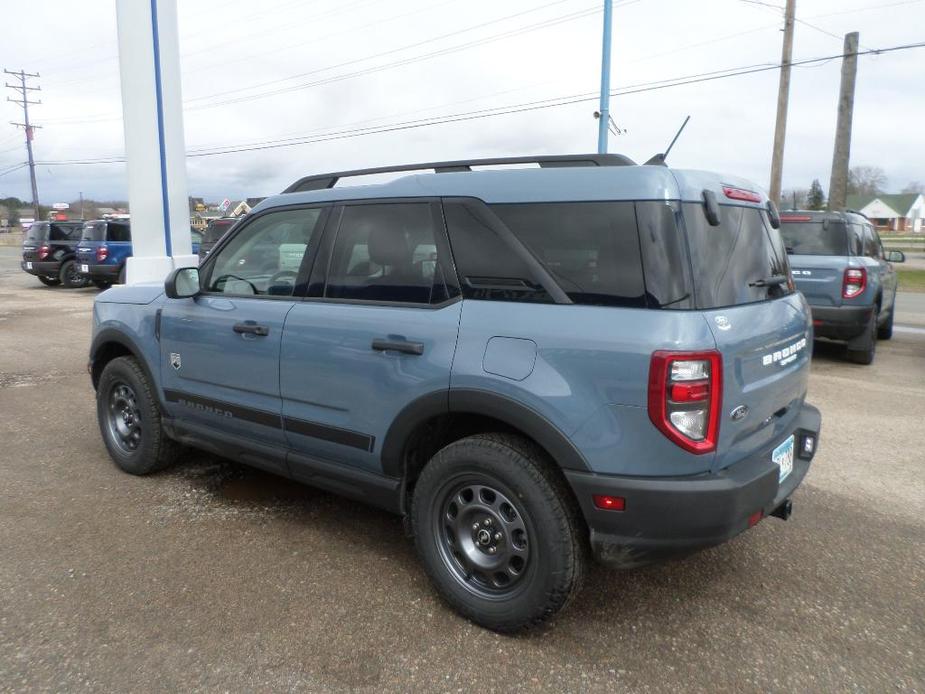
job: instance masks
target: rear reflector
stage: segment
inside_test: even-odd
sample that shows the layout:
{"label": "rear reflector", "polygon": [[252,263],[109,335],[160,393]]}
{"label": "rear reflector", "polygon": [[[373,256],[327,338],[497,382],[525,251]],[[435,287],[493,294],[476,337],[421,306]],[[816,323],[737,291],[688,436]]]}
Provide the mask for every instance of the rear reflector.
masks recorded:
{"label": "rear reflector", "polygon": [[750,515],[748,519],[748,527],[750,528],[755,526],[763,517],[763,511],[759,510]]}
{"label": "rear reflector", "polygon": [[738,188],[723,186],[723,192],[727,198],[737,200],[760,203],[762,199],[760,194],[756,192]]}
{"label": "rear reflector", "polygon": [[623,497],[606,495],[593,495],[593,501],[595,506],[599,509],[617,511],[625,511],[625,498]]}

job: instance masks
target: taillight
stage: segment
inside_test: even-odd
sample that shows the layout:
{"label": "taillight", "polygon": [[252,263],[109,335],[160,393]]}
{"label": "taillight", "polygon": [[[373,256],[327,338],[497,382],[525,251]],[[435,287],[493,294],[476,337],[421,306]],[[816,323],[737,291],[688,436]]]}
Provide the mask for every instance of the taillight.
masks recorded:
{"label": "taillight", "polygon": [[105,261],[108,256],[108,248],[105,246],[101,246],[96,249],[96,258],[97,262],[101,262]]}
{"label": "taillight", "polygon": [[847,268],[844,273],[843,288],[842,297],[848,299],[853,298],[861,294],[866,287],[867,279],[867,275],[866,268]]}
{"label": "taillight", "polygon": [[722,367],[721,356],[717,351],[689,352],[657,351],[651,356],[648,391],[648,408],[649,416],[654,425],[673,442],[688,451],[698,454],[714,451],[718,438],[722,391]]}
{"label": "taillight", "polygon": [[42,245],[37,251],[38,259],[42,260],[48,257],[50,253],[50,247],[46,245]]}

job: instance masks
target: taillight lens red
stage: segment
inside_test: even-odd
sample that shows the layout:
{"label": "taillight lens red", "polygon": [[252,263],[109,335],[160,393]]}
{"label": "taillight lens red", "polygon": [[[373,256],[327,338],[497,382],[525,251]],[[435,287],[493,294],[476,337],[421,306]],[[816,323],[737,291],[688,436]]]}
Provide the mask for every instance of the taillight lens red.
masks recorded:
{"label": "taillight lens red", "polygon": [[621,511],[625,510],[625,497],[606,495],[597,495],[597,494],[593,496],[593,502],[596,507],[602,510]]}
{"label": "taillight lens red", "polygon": [[853,298],[861,294],[866,287],[867,281],[867,275],[866,268],[849,268],[844,271],[843,292],[843,297],[848,299]]}
{"label": "taillight lens red", "polygon": [[41,260],[47,258],[50,253],[50,249],[48,245],[43,245],[37,250],[38,259]]}
{"label": "taillight lens red", "polygon": [[700,454],[714,451],[718,439],[722,392],[722,361],[719,352],[713,350],[702,352],[688,352],[658,351],[653,353],[650,364],[648,395],[648,411],[651,422],[669,439],[689,452]]}
{"label": "taillight lens red", "polygon": [[729,186],[723,186],[723,192],[727,198],[737,200],[760,203],[762,199],[761,195],[756,192],[744,189],[737,188]]}
{"label": "taillight lens red", "polygon": [[96,259],[99,263],[105,261],[108,256],[108,248],[105,246],[99,246],[96,251]]}

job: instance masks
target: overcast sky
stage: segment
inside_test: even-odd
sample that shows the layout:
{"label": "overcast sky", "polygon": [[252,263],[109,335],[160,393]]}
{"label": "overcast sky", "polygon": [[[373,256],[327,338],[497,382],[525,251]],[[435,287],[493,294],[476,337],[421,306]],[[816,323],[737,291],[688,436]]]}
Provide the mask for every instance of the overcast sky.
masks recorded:
{"label": "overcast sky", "polygon": [[[602,0],[178,0],[187,152],[367,128],[594,93],[599,89]],[[595,99],[571,105],[275,149],[187,159],[190,193],[210,200],[271,194],[307,173],[408,162],[475,157],[595,151],[596,143]],[[37,162],[120,157],[123,152],[115,10],[115,0],[6,0],[0,13],[5,28],[0,46],[0,67],[41,73],[41,105],[32,108]],[[663,149],[687,113],[692,119],[669,159],[672,166],[715,170],[742,175],[767,188],[779,73],[770,71],[613,97],[611,114],[624,133],[611,138],[610,149],[640,161]],[[780,62],[782,19],[778,0],[763,3],[740,0],[615,0],[612,87],[618,89],[732,68]],[[851,163],[883,167],[895,192],[912,180],[925,180],[925,48],[859,58]],[[842,53],[842,34],[858,29],[862,48],[883,48],[925,40],[925,3],[921,0],[797,0],[794,61]],[[841,59],[793,69],[783,187],[807,187],[815,177],[828,189]],[[75,199],[79,193],[98,199],[127,197],[124,164],[46,165],[37,167],[41,202]],[[3,102],[0,123],[0,172],[26,159],[21,135],[6,121],[22,119],[18,105]],[[27,168],[0,177],[0,196],[30,197]]]}

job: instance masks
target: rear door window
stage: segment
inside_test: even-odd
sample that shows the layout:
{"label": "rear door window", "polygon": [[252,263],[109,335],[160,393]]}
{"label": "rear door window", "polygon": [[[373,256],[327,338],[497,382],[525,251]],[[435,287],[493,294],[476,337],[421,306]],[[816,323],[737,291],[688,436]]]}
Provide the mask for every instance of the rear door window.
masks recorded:
{"label": "rear door window", "polygon": [[781,236],[766,223],[763,213],[759,209],[742,206],[722,206],[720,226],[709,226],[701,204],[685,203],[683,207],[692,267],[696,307],[704,309],[726,307],[763,301],[780,297],[793,291],[789,286],[789,265]]}
{"label": "rear door window", "polygon": [[646,306],[645,288],[634,206],[633,202],[581,202],[577,203],[543,203],[495,204],[490,207],[518,239],[540,262],[574,303],[591,305],[641,307]]}
{"label": "rear door window", "polygon": [[130,242],[131,240],[130,228],[128,224],[117,222],[108,222],[107,240],[113,242]]}
{"label": "rear door window", "polygon": [[831,221],[824,225],[821,221],[791,222],[783,221],[780,228],[780,233],[783,238],[787,253],[794,255],[829,255],[842,256],[847,255],[848,247],[848,242],[845,224]]}

